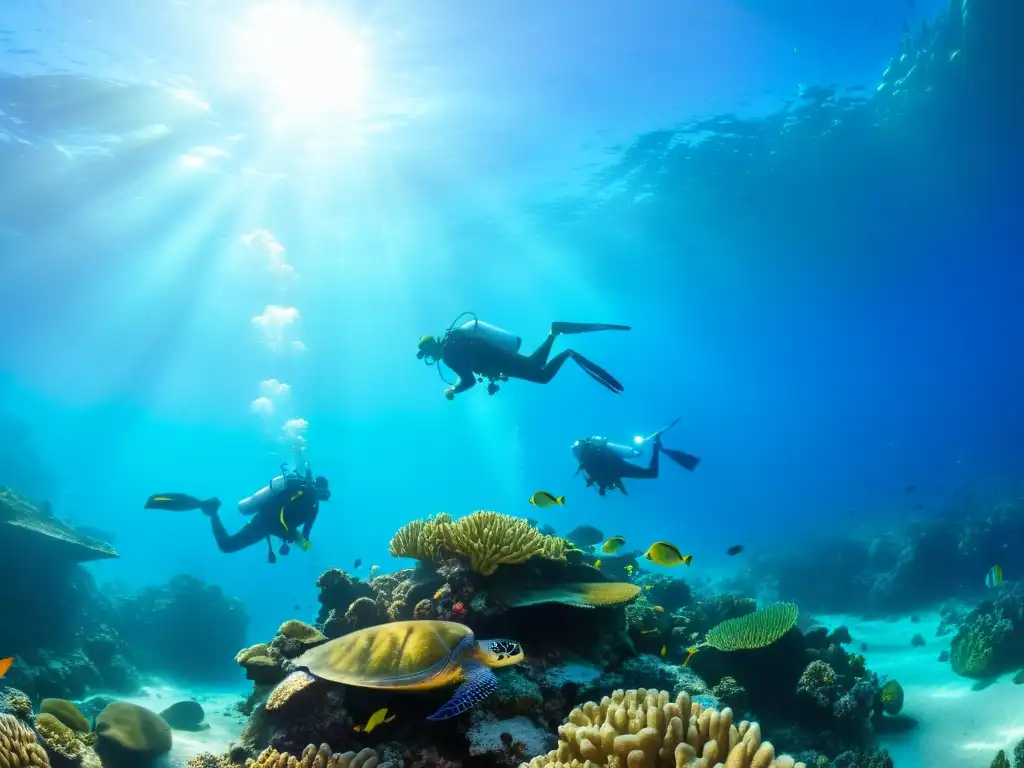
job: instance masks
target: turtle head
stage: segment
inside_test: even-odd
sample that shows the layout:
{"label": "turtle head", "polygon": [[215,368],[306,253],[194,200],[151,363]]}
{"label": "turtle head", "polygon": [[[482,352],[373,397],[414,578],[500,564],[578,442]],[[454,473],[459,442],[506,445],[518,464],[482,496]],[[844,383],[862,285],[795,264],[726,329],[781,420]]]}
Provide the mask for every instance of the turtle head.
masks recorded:
{"label": "turtle head", "polygon": [[488,667],[502,667],[517,664],[523,661],[525,657],[521,644],[515,641],[504,639],[494,639],[492,640],[482,640],[477,643],[477,654],[480,661]]}

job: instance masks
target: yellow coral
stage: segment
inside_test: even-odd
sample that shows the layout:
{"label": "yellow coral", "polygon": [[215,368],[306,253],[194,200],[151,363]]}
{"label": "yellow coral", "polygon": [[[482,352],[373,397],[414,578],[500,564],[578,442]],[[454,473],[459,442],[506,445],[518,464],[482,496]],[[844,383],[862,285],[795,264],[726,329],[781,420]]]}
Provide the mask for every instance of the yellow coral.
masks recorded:
{"label": "yellow coral", "polygon": [[366,748],[358,752],[332,753],[328,744],[321,744],[319,748],[311,744],[303,750],[301,757],[297,758],[287,753],[281,753],[272,748],[267,748],[255,759],[248,759],[245,764],[246,768],[391,768],[392,763],[381,763],[375,750]]}
{"label": "yellow coral", "polygon": [[576,607],[589,608],[616,605],[629,602],[639,594],[640,586],[628,582],[593,582],[560,584],[549,588],[520,592],[510,597],[509,603],[516,607],[522,607],[547,603],[560,603]]}
{"label": "yellow coral", "polygon": [[280,709],[295,695],[313,683],[315,679],[307,673],[301,671],[297,671],[290,674],[271,691],[266,703],[266,710],[273,711]]}
{"label": "yellow coral", "polygon": [[446,549],[468,558],[472,569],[484,576],[493,574],[499,565],[520,564],[537,555],[552,560],[565,560],[566,547],[563,540],[542,534],[526,520],[492,511],[477,511],[449,525],[439,527],[438,532]]}
{"label": "yellow coral", "polygon": [[303,645],[314,645],[326,641],[327,637],[314,627],[307,624],[299,620],[293,619],[284,622],[278,630],[278,634]]}
{"label": "yellow coral", "polygon": [[264,643],[260,643],[241,650],[236,654],[235,661],[239,666],[247,667],[252,666],[277,666],[276,662],[270,655],[269,645]]}
{"label": "yellow coral", "polygon": [[36,717],[34,723],[36,732],[40,736],[48,751],[70,761],[76,762],[81,759],[85,746],[76,736],[75,732],[53,714],[44,712]]}
{"label": "yellow coral", "polygon": [[185,763],[185,768],[234,768],[234,764],[228,754],[217,755],[208,752],[204,752],[193,756]]}
{"label": "yellow coral", "polygon": [[405,525],[395,534],[390,543],[390,555],[397,557],[403,557],[427,561],[434,561],[438,555],[438,549],[442,542],[439,536],[439,529],[453,522],[451,515],[442,513],[424,520],[415,520]]}
{"label": "yellow coral", "polygon": [[50,764],[49,759],[43,747],[37,744],[35,733],[14,716],[7,714],[0,714],[0,768],[49,768]]}
{"label": "yellow coral", "polygon": [[776,757],[771,742],[762,742],[759,724],[745,721],[734,725],[732,709],[725,708],[720,712],[693,702],[684,690],[673,701],[667,691],[618,690],[598,703],[590,702],[572,710],[565,724],[559,727],[559,744],[556,750],[535,758],[522,768],[637,768],[784,768],[806,768],[787,756]]}
{"label": "yellow coral", "polygon": [[773,644],[795,626],[799,611],[797,605],[790,603],[777,603],[740,617],[724,621],[712,628],[706,635],[705,644],[721,651],[731,651],[761,648]]}

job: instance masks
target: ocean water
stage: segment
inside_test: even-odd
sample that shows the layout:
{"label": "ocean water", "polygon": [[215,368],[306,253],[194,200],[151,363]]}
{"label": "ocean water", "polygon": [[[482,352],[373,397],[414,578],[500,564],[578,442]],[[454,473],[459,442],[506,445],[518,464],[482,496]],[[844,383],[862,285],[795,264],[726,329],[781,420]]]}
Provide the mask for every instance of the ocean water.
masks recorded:
{"label": "ocean water", "polygon": [[[936,89],[921,83],[905,109],[877,90],[890,59],[947,9],[939,0],[849,3],[662,2],[318,3],[266,6],[245,2],[67,3],[17,1],[0,20],[0,275],[4,332],[0,350],[0,483],[52,504],[57,516],[113,533],[120,558],[88,566],[99,582],[131,591],[189,573],[244,601],[251,642],[268,639],[285,618],[315,618],[317,576],[328,567],[402,567],[387,551],[392,533],[412,518],[485,509],[534,518],[564,534],[581,523],[627,537],[631,547],[669,540],[694,557],[684,577],[697,583],[751,576],[752,557],[817,555],[822,538],[875,536],[943,512],[960,493],[1006,494],[1020,485],[1024,337],[1019,74],[991,63],[992,76],[924,107],[913,99]],[[480,385],[448,402],[439,374],[414,357],[421,334],[440,335],[466,310],[538,346],[553,321],[624,323],[632,331],[560,337],[554,352],[572,347],[611,371],[626,387],[614,396],[570,363],[547,386],[511,381],[492,397]],[[148,495],[168,490],[221,499],[229,531],[244,523],[234,504],[265,485],[297,449],[333,488],[313,530],[313,547],[267,563],[263,544],[229,556],[218,551],[203,515],[142,509]],[[573,441],[596,433],[624,443],[678,418],[664,444],[702,457],[693,474],[662,460],[661,477],[601,497],[574,474]],[[527,501],[540,488],[567,498],[564,508],[536,510]]]}

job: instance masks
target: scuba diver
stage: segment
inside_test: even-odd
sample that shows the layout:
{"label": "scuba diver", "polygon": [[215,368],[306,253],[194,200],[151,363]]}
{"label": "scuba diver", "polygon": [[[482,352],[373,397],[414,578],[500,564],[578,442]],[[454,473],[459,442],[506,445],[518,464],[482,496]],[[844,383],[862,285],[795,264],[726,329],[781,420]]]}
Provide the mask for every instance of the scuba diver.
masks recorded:
{"label": "scuba diver", "polygon": [[605,496],[607,491],[617,489],[627,496],[623,478],[640,479],[656,479],[659,474],[659,455],[664,453],[677,464],[690,471],[694,470],[700,461],[698,457],[676,450],[663,448],[661,436],[678,422],[678,417],[671,424],[643,439],[637,438],[638,445],[653,443],[653,452],[649,465],[645,467],[637,466],[626,459],[639,457],[641,449],[609,442],[606,437],[595,436],[576,441],[571,448],[579,465],[574,477],[583,471],[587,488],[596,485],[600,496]]}
{"label": "scuba diver", "polygon": [[[566,361],[571,359],[590,376],[614,393],[622,393],[623,387],[610,373],[573,350],[565,350],[549,360],[555,339],[562,334],[575,334],[607,330],[630,331],[630,326],[620,325],[553,322],[546,340],[529,356],[518,353],[523,339],[496,327],[480,321],[474,313],[466,312],[458,316],[442,337],[422,336],[419,341],[417,359],[424,359],[428,366],[438,364],[439,375],[448,384],[440,370],[439,362],[444,362],[458,377],[456,383],[446,389],[444,395],[449,400],[487,378],[489,382],[487,392],[492,395],[499,391],[498,381],[505,382],[512,378],[543,384],[550,382]],[[459,320],[468,315],[473,318],[459,326]]]}
{"label": "scuba diver", "polygon": [[239,512],[251,518],[235,534],[229,534],[219,516],[221,501],[217,498],[202,500],[183,493],[165,493],[152,495],[145,503],[145,508],[178,511],[200,510],[210,518],[214,537],[220,550],[225,553],[233,553],[249,547],[265,539],[268,547],[268,562],[275,563],[277,559],[273,550],[272,537],[281,538],[282,544],[279,553],[286,556],[290,550],[289,544],[294,543],[306,552],[311,547],[309,536],[319,510],[319,503],[330,499],[328,480],[322,476],[314,478],[307,462],[304,476],[296,470],[288,472],[285,464],[281,464],[281,475],[273,478],[268,485],[238,503]]}

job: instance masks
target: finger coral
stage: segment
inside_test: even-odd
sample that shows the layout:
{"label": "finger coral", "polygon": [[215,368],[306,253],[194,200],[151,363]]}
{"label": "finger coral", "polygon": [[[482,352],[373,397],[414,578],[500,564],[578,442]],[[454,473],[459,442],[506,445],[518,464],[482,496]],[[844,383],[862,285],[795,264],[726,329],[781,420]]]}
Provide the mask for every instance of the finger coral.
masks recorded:
{"label": "finger coral", "polygon": [[557,749],[533,759],[527,768],[717,768],[806,768],[788,756],[776,756],[771,742],[762,742],[759,724],[745,721],[734,725],[732,709],[704,708],[683,691],[672,701],[668,691],[618,690],[598,703],[590,702],[572,710],[565,724],[559,727],[559,744]]}
{"label": "finger coral", "polygon": [[38,744],[34,732],[14,716],[6,714],[0,714],[0,767],[5,768],[49,768],[50,764],[49,759],[43,747]]}
{"label": "finger coral", "polygon": [[332,753],[328,744],[321,744],[319,748],[311,744],[303,750],[301,757],[297,758],[287,753],[281,753],[272,748],[267,748],[255,759],[248,759],[245,764],[246,768],[390,768],[391,763],[380,763],[375,750],[367,748],[358,752]]}

